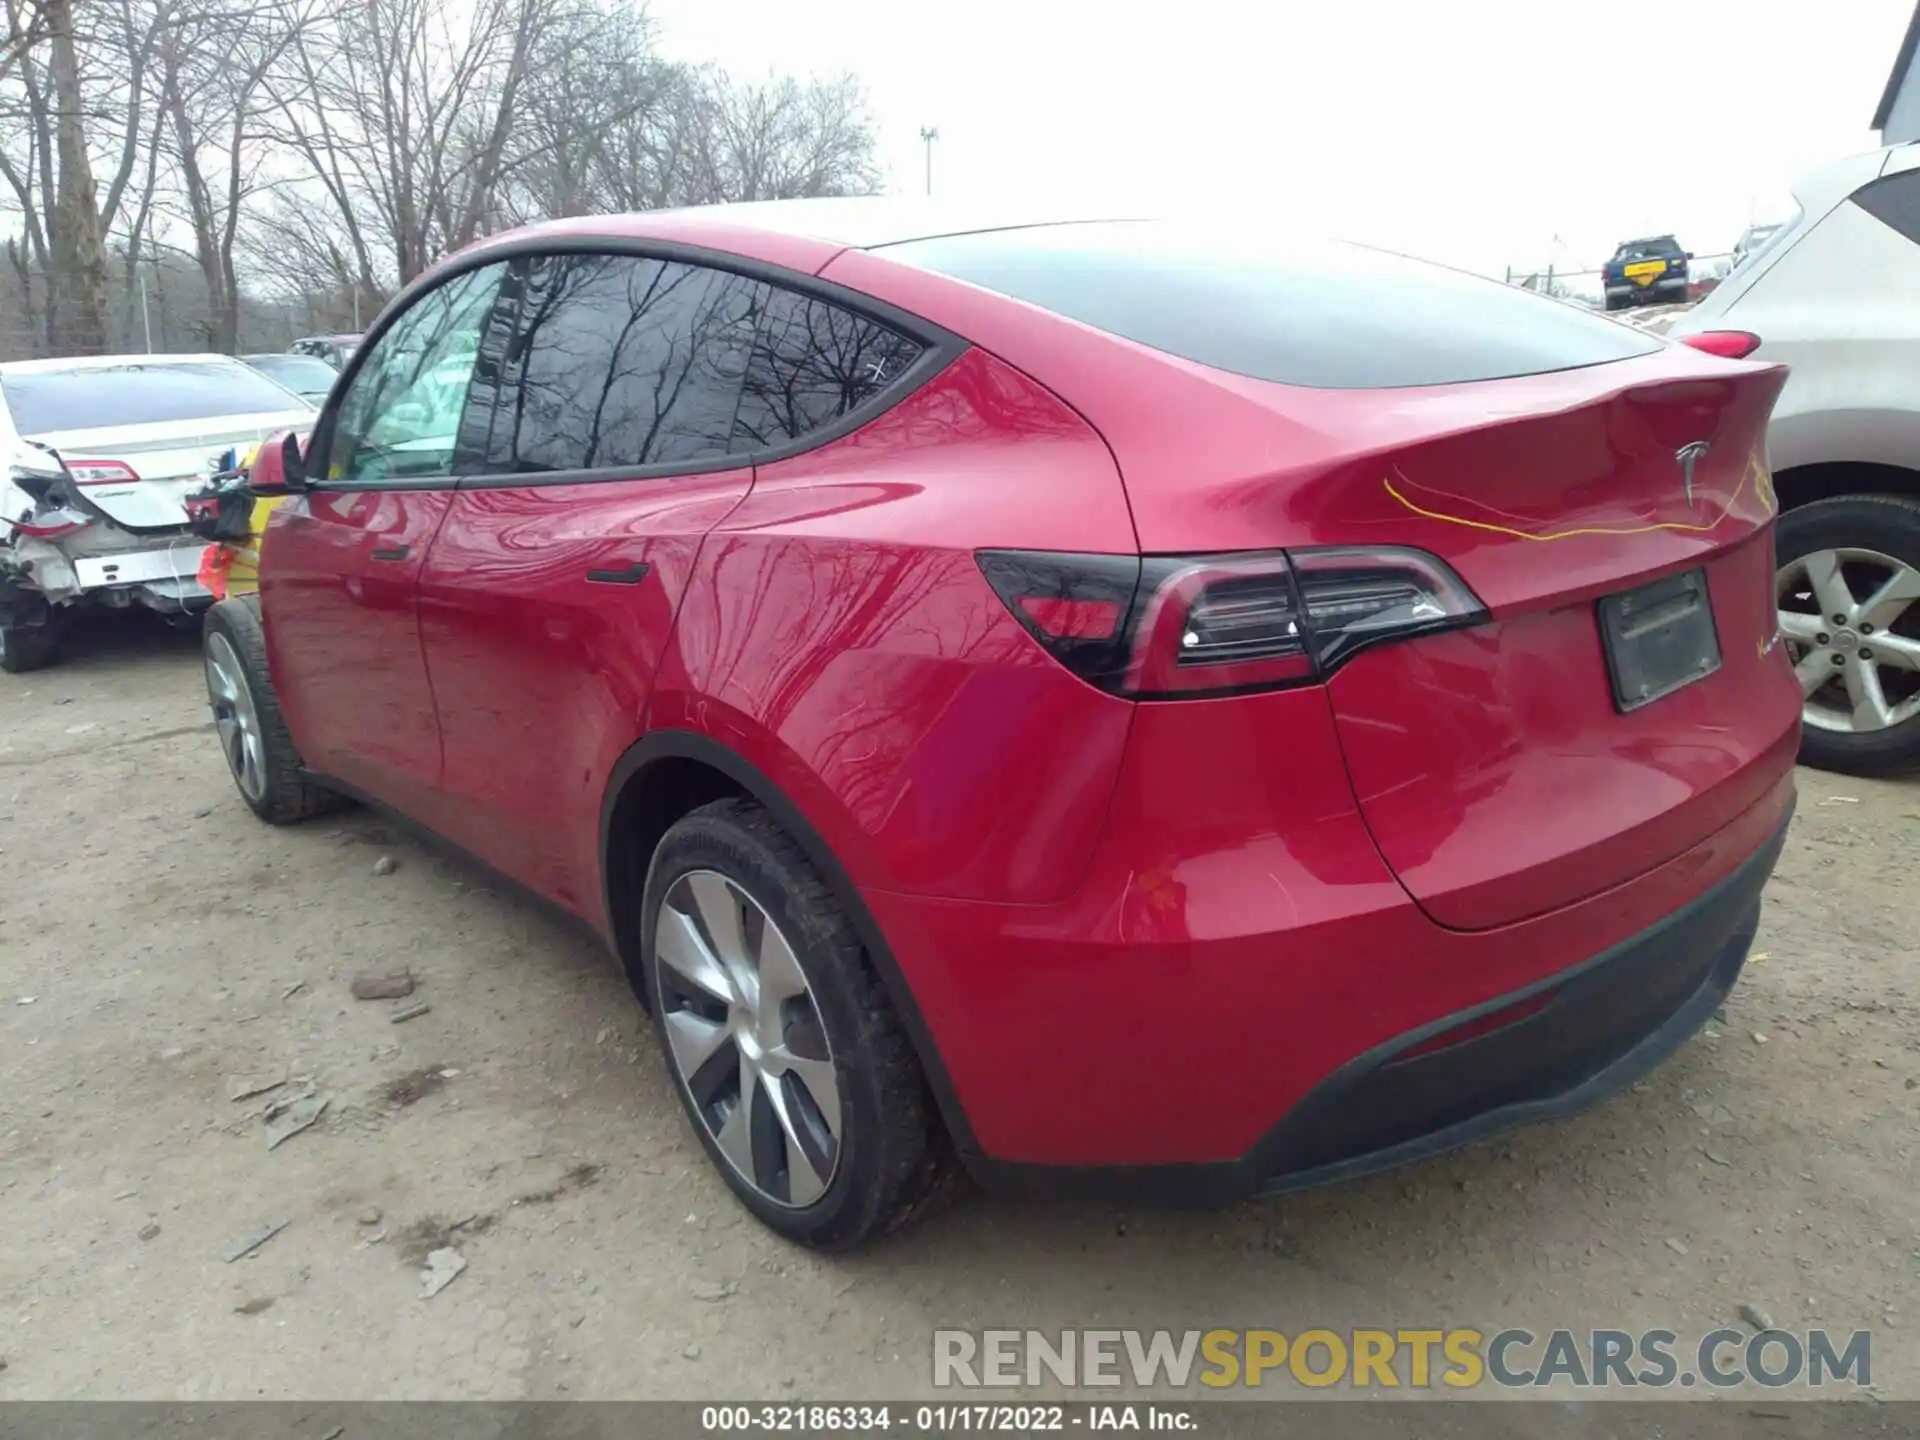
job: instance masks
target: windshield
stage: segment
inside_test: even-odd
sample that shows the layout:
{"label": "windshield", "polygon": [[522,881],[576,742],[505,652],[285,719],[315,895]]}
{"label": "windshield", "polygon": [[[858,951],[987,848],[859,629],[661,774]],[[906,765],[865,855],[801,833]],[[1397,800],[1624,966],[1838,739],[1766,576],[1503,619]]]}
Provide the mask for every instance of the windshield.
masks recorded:
{"label": "windshield", "polygon": [[0,389],[18,432],[26,437],[69,431],[295,411],[303,407],[296,395],[240,364],[212,362],[149,364],[134,362],[128,364],[18,373],[0,376]]}
{"label": "windshield", "polygon": [[1221,370],[1269,381],[1325,388],[1387,388],[1487,380],[1576,368],[1652,353],[1662,342],[1562,303],[1459,271],[1352,244],[1284,245],[1265,234],[1152,222],[1121,221],[1054,225],[956,235],[881,247],[876,253],[986,287],[1133,341]]}

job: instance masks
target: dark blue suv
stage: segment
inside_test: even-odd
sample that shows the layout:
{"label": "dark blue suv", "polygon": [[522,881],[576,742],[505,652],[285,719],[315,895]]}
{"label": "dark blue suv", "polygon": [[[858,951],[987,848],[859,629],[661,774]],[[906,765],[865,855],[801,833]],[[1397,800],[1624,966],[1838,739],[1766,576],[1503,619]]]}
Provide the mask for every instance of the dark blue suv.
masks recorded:
{"label": "dark blue suv", "polygon": [[1606,309],[1611,311],[1641,305],[1683,302],[1688,297],[1690,252],[1685,252],[1671,234],[1622,242],[1602,270]]}

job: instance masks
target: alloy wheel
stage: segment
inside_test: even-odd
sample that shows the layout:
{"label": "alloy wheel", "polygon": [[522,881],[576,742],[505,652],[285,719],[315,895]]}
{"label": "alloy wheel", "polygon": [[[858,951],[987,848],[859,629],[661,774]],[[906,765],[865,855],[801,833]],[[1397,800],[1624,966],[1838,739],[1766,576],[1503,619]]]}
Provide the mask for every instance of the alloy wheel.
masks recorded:
{"label": "alloy wheel", "polygon": [[1838,548],[1815,551],[1785,563],[1775,576],[1779,624],[1805,698],[1803,718],[1808,727],[1859,734],[1886,730],[1920,714],[1920,589],[1920,571],[1879,551],[1861,548]]}
{"label": "alloy wheel", "polygon": [[264,798],[266,783],[264,744],[259,719],[240,659],[225,635],[213,630],[207,635],[205,667],[217,734],[237,784],[249,801],[259,802]]}
{"label": "alloy wheel", "polygon": [[839,1163],[843,1122],[838,1072],[810,984],[791,945],[773,920],[746,891],[718,871],[693,870],[675,880],[659,907],[654,939],[658,1000],[671,1065],[715,1147],[738,1177],[775,1204],[797,1209],[816,1202],[831,1184]]}

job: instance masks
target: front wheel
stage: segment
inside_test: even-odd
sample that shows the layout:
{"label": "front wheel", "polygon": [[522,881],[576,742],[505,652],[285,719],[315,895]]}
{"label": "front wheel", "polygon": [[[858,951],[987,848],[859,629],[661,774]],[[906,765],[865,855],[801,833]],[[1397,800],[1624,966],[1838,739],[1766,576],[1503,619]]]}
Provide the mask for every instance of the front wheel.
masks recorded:
{"label": "front wheel", "polygon": [[222,601],[207,612],[203,633],[203,656],[215,729],[232,777],[243,799],[260,818],[275,825],[291,824],[340,806],[343,800],[306,778],[300,758],[282,717],[268,672],[263,628],[255,597]]}
{"label": "front wheel", "polygon": [[1780,628],[1804,696],[1801,760],[1818,768],[1869,776],[1886,776],[1920,770],[1920,503],[1891,495],[1849,495],[1810,504],[1782,515],[1776,533],[1776,589]]}
{"label": "front wheel", "polygon": [[739,1201],[767,1226],[788,1238],[821,1250],[844,1250],[898,1226],[925,1207],[947,1176],[946,1141],[916,1055],[846,914],[794,840],[756,802],[731,798],[700,807],[670,827],[657,848],[645,889],[643,975],[672,1083],[709,1157]]}

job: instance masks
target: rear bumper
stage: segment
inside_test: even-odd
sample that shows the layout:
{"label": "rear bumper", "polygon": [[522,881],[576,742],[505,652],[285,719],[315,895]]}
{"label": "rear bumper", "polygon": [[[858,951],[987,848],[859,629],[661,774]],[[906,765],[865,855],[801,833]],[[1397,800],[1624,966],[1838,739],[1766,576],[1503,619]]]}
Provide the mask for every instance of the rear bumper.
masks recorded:
{"label": "rear bumper", "polygon": [[1604,287],[1604,293],[1611,298],[1635,298],[1644,299],[1655,296],[1670,297],[1675,294],[1687,294],[1690,282],[1684,276],[1654,281],[1645,286],[1636,286],[1629,282],[1608,284]]}
{"label": "rear bumper", "polygon": [[164,615],[194,615],[210,607],[216,598],[194,579],[146,581],[129,587],[133,602]]}
{"label": "rear bumper", "polygon": [[[1420,908],[1388,867],[1357,810],[1324,688],[1139,708],[1107,824],[1077,893],[1060,904],[983,903],[862,888],[872,950],[897,989],[961,1153],[984,1181],[1011,1189],[1227,1199],[1321,1171],[1329,1179],[1402,1158],[1396,1146],[1461,1143],[1455,1125],[1511,1123],[1531,1110],[1483,1121],[1493,1111],[1584,1103],[1584,1086],[1660,1030],[1745,950],[1744,927],[1794,803],[1791,748],[1757,762],[1767,775],[1719,829],[1628,880],[1528,918],[1475,930],[1445,928]],[[1484,1057],[1485,1065],[1447,1077],[1446,1104],[1407,1112],[1379,1102],[1438,1032],[1537,996],[1561,1018],[1591,1009],[1588,986],[1627,985],[1643,966],[1675,968],[1675,982],[1575,1044],[1538,1048],[1539,1027],[1503,1029],[1510,1045],[1462,1047],[1421,1076]],[[1692,968],[1659,957],[1684,951]]]}
{"label": "rear bumper", "polygon": [[1569,972],[1415,1031],[1359,1057],[1315,1088],[1261,1144],[1245,1163],[1259,1191],[1277,1193],[1350,1179],[1444,1152],[1516,1125],[1578,1112],[1634,1084],[1695,1034],[1736,983],[1759,923],[1762,890],[1775,865],[1785,836],[1785,825],[1727,878],[1672,916]]}
{"label": "rear bumper", "polygon": [[164,544],[143,550],[118,550],[89,555],[84,553],[74,555],[71,562],[81,589],[85,591],[151,583],[174,586],[194,584],[206,542],[189,534]]}
{"label": "rear bumper", "polygon": [[1321,1081],[1245,1154],[1230,1161],[1140,1166],[1056,1166],[971,1159],[979,1179],[1001,1193],[1080,1196],[1196,1208],[1345,1181],[1436,1155],[1524,1123],[1573,1114],[1627,1088],[1662,1062],[1698,1031],[1739,977],[1759,922],[1762,889],[1775,866],[1785,835],[1785,821],[1727,876],[1663,920],[1565,971],[1400,1034],[1354,1058]]}

